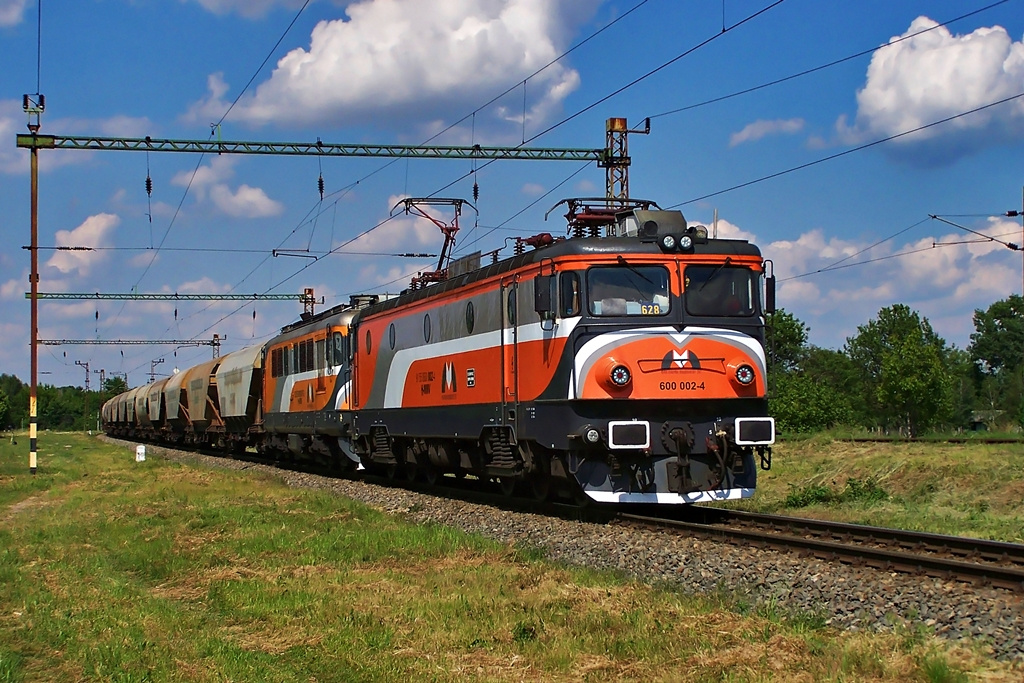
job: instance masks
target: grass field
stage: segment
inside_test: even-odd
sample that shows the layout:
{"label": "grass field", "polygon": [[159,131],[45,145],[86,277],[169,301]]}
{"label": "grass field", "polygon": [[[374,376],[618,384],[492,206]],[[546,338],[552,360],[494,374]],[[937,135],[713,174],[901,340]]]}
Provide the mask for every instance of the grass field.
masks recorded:
{"label": "grass field", "polygon": [[[1024,670],[913,631],[885,634],[845,633],[824,627],[819,618],[736,611],[725,596],[694,598],[601,573],[552,565],[530,552],[437,526],[418,526],[323,492],[289,489],[271,476],[183,465],[155,459],[135,464],[132,453],[81,434],[43,434],[40,438],[40,471],[34,478],[27,473],[27,438],[0,443],[0,681],[486,681],[912,681],[1021,680]],[[785,500],[790,490],[772,481],[798,466],[782,448],[763,503],[769,507]],[[905,463],[880,480],[886,491],[915,490],[916,469]],[[824,461],[812,463],[809,449],[798,467],[808,478],[834,487]],[[862,476],[844,465],[835,476]],[[937,506],[946,493],[935,490],[930,498]],[[860,504],[839,503],[853,515]]]}

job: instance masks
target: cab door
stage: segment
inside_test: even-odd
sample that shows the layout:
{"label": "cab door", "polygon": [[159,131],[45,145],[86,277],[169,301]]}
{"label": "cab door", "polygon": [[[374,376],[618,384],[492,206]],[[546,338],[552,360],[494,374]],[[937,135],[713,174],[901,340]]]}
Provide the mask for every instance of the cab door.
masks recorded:
{"label": "cab door", "polygon": [[518,409],[518,372],[519,368],[518,349],[518,298],[519,289],[517,276],[501,280],[502,324],[501,345],[502,367],[502,423],[514,425]]}

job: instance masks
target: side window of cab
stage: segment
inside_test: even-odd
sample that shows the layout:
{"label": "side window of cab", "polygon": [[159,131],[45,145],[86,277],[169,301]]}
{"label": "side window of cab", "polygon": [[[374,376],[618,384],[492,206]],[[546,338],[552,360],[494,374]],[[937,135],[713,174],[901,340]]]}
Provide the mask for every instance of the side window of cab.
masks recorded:
{"label": "side window of cab", "polygon": [[562,271],[559,276],[559,317],[573,317],[581,314],[580,290],[580,277],[578,271]]}

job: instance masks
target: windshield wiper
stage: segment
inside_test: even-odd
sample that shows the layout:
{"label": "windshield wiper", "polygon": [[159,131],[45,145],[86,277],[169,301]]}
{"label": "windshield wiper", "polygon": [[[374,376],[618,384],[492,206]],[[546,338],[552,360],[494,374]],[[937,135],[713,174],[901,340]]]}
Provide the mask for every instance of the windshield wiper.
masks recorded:
{"label": "windshield wiper", "polygon": [[720,272],[720,271],[731,263],[731,257],[726,257],[725,261],[713,271],[711,275],[702,284],[698,290],[700,293]]}
{"label": "windshield wiper", "polygon": [[627,262],[624,257],[620,253],[617,257],[618,262],[623,265],[627,268],[632,272],[637,275],[650,284],[655,285],[655,282],[646,276],[635,266]]}

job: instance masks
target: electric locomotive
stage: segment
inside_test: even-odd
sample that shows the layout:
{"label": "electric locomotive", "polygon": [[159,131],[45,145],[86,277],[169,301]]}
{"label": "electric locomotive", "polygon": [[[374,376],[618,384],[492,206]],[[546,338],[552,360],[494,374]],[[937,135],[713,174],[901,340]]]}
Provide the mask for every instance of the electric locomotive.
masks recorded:
{"label": "electric locomotive", "polygon": [[[754,493],[757,466],[770,467],[775,422],[767,413],[762,290],[765,264],[757,247],[743,240],[709,239],[706,228],[688,225],[680,211],[660,211],[650,202],[637,202],[627,209],[594,208],[582,200],[569,200],[570,239],[553,240],[547,233],[524,241],[513,258],[448,276],[444,281],[366,307],[352,320],[352,380],[346,437],[365,464],[432,479],[445,472],[497,479],[508,493],[523,482],[539,497],[547,497],[553,484],[581,499],[607,503],[690,503],[749,497]],[[774,278],[767,281],[768,304],[774,299]]]}

